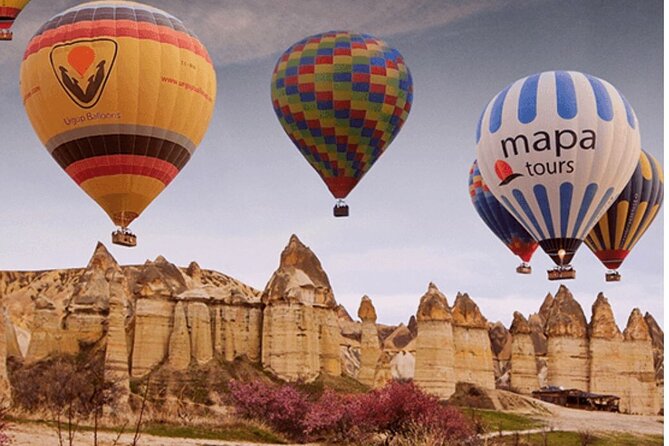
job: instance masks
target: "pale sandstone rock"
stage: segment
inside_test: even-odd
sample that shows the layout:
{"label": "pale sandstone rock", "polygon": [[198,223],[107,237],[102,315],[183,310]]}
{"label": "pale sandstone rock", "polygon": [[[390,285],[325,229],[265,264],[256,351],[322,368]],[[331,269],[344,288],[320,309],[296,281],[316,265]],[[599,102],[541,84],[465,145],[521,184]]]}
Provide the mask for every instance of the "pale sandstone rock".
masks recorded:
{"label": "pale sandstone rock", "polygon": [[589,387],[589,343],[587,337],[587,323],[582,309],[571,293],[565,286],[561,285],[549,312],[545,330],[548,339],[547,348],[548,384],[568,388],[574,388],[586,391]]}
{"label": "pale sandstone rock", "polygon": [[547,356],[547,338],[544,332],[544,328],[545,322],[538,313],[532,313],[528,319],[528,323],[531,331],[530,334],[534,347],[535,354],[538,356]]}
{"label": "pale sandstone rock", "polygon": [[372,386],[374,388],[380,388],[385,386],[389,382],[393,379],[392,375],[391,364],[392,359],[394,355],[390,352],[382,352],[377,364],[375,368],[375,372],[374,379]]}
{"label": "pale sandstone rock", "polygon": [[624,372],[626,386],[621,397],[621,411],[637,414],[656,414],[659,410],[659,404],[655,379],[655,373],[653,361],[653,350],[649,328],[639,309],[635,308],[630,315],[627,325],[624,331],[623,353],[626,358],[626,368]]}
{"label": "pale sandstone rock", "polygon": [[495,389],[495,382],[492,352],[487,327],[487,322],[474,302],[466,293],[457,295],[452,311],[453,319],[454,369],[455,375],[455,382],[467,382],[488,389]]}
{"label": "pale sandstone rock", "polygon": [[208,306],[202,302],[189,302],[187,314],[190,332],[191,350],[192,356],[198,364],[202,365],[207,363],[213,359],[212,329],[211,328],[211,317]]}
{"label": "pale sandstone rock", "polygon": [[493,357],[493,366],[496,388],[509,389],[509,374],[512,349],[512,337],[507,328],[499,321],[494,323],[488,323],[488,331]]}
{"label": "pale sandstone rock", "polygon": [[108,380],[116,383],[120,390],[119,401],[123,406],[128,403],[129,387],[129,355],[126,325],[129,309],[128,285],[126,278],[118,266],[113,271],[110,278],[109,295],[109,313],[107,321],[105,360],[105,375]]}
{"label": "pale sandstone rock", "polygon": [[[14,325],[8,315],[6,309],[2,315],[3,321],[5,325],[6,353],[8,358],[11,357],[18,359],[23,359],[24,353],[21,348],[17,331]],[[25,346],[26,348],[29,341],[29,339]]]}
{"label": "pale sandstone rock", "polygon": [[[7,367],[7,359],[8,355],[7,348],[8,340],[6,336],[0,336],[0,407],[4,408],[8,407],[11,401],[11,388],[8,376]],[[6,324],[9,322],[5,316],[6,312],[4,306],[4,302],[0,298],[0,334],[7,332]]]}
{"label": "pale sandstone rock", "polygon": [[191,348],[191,342],[186,315],[185,310],[184,302],[177,302],[174,309],[173,325],[170,336],[168,350],[168,363],[173,370],[186,370],[190,365],[192,353]]}
{"label": "pale sandstone rock", "polygon": [[656,392],[657,406],[661,412],[663,412],[664,404],[664,366],[663,362],[664,357],[663,338],[664,334],[662,329],[658,324],[652,315],[646,312],[644,318],[649,328],[653,350],[654,365],[656,384]]}
{"label": "pale sandstone rock", "polygon": [[303,305],[295,303],[281,303],[265,306],[263,318],[263,337],[262,360],[264,368],[283,380],[290,381],[300,380],[307,382],[313,381],[320,374],[318,329],[313,307]]}
{"label": "pale sandstone rock", "polygon": [[363,295],[358,313],[362,321],[360,347],[360,366],[358,374],[358,381],[369,386],[374,386],[377,365],[381,357],[382,352],[379,340],[376,322],[376,312],[370,298]]}
{"label": "pale sandstone rock", "polygon": [[360,352],[360,347],[359,345],[356,347],[352,345],[341,345],[340,348],[340,355],[341,361],[342,373],[346,375],[357,379],[359,374],[360,366],[360,361],[361,357]]}
{"label": "pale sandstone rock", "polygon": [[415,358],[413,354],[405,351],[401,351],[396,353],[390,362],[391,375],[394,380],[407,381],[413,379],[415,374]]}
{"label": "pale sandstone rock", "polygon": [[487,329],[488,322],[482,314],[477,304],[471,299],[467,293],[462,294],[458,293],[451,312],[452,314],[452,321],[455,326],[478,329]]}
{"label": "pale sandstone rock", "polygon": [[282,253],[279,267],[270,279],[262,295],[262,301],[265,305],[263,320],[262,362],[264,367],[275,375],[287,380],[302,380],[309,381],[315,379],[321,371],[338,375],[341,371],[341,366],[338,362],[340,343],[334,328],[338,329],[336,317],[325,317],[322,310],[326,309],[335,316],[334,310],[337,306],[328,278],[315,254],[293,235]]}
{"label": "pale sandstone rock", "polygon": [[363,296],[358,310],[358,316],[362,322],[368,322],[376,323],[377,315],[374,307],[371,300],[368,296]]}
{"label": "pale sandstone rock", "polygon": [[134,340],[132,355],[132,363],[131,376],[136,377],[143,377],[157,365],[162,362],[167,353],[170,335],[172,330],[172,320],[175,303],[170,301],[159,299],[140,298],[136,300]]}
{"label": "pale sandstone rock", "polygon": [[551,293],[548,293],[545,297],[540,307],[538,315],[542,320],[544,325],[548,319],[550,312],[552,306],[555,300]]}
{"label": "pale sandstone rock", "polygon": [[415,383],[426,391],[441,398],[448,398],[455,390],[455,374],[454,370],[455,353],[454,349],[453,328],[451,323],[452,317],[446,297],[434,284],[430,283],[426,294],[421,298],[417,314],[417,332],[415,352],[415,370],[414,379]]}
{"label": "pale sandstone rock", "polygon": [[590,338],[594,338],[612,340],[622,340],[622,335],[615,321],[612,308],[603,293],[600,292],[592,307],[592,318],[589,327]]}
{"label": "pale sandstone rock", "polygon": [[279,268],[272,277],[263,292],[262,299],[265,304],[279,302],[300,303],[309,305],[313,304],[335,309],[336,305],[329,280],[318,259],[310,249],[303,244],[296,236],[292,235],[288,244],[282,253]]}
{"label": "pale sandstone rock", "polygon": [[33,324],[35,328],[32,332],[29,346],[25,359],[27,363],[33,363],[45,359],[50,356],[64,354],[74,355],[80,350],[76,338],[72,337],[72,332],[66,331],[61,328],[61,318],[57,310],[43,309],[36,309],[33,314],[34,319]]}
{"label": "pale sandstone rock", "polygon": [[654,318],[650,313],[646,312],[644,318],[648,326],[651,337],[651,340],[653,348],[654,363],[656,379],[658,381],[663,381],[664,377],[663,355],[664,349],[664,333],[662,329]]}
{"label": "pale sandstone rock", "polygon": [[187,268],[186,273],[192,280],[196,287],[203,284],[203,274],[201,269],[198,263],[194,261],[192,261]]}
{"label": "pale sandstone rock", "polygon": [[337,314],[329,308],[318,307],[314,309],[317,320],[317,325],[319,329],[319,343],[320,367],[322,372],[332,376],[340,376],[342,373],[342,367],[340,357],[341,333],[339,327]]}
{"label": "pale sandstone rock", "polygon": [[411,333],[414,339],[417,335],[418,331],[418,324],[415,315],[411,315],[411,316],[407,324],[407,327]]}
{"label": "pale sandstone rock", "polygon": [[400,325],[388,336],[383,340],[382,349],[386,351],[396,352],[401,351],[411,351],[415,350],[415,345],[414,338],[410,330],[401,322]]}
{"label": "pale sandstone rock", "polygon": [[539,382],[536,359],[534,348],[534,343],[531,336],[532,330],[528,322],[520,312],[514,312],[514,318],[510,330],[512,336],[511,349],[510,386],[512,390],[525,394],[531,394],[532,391],[539,389]]}
{"label": "pale sandstone rock", "polygon": [[340,304],[339,304],[335,307],[335,311],[338,319],[341,320],[348,322],[354,322],[352,318],[344,306]]}
{"label": "pale sandstone rock", "polygon": [[603,293],[599,293],[592,307],[592,317],[589,326],[590,337],[589,348],[589,390],[594,393],[617,395],[621,397],[621,405],[625,407],[628,403],[626,395],[620,393],[625,387],[625,374],[627,360],[623,343],[623,337],[616,323],[611,306]]}

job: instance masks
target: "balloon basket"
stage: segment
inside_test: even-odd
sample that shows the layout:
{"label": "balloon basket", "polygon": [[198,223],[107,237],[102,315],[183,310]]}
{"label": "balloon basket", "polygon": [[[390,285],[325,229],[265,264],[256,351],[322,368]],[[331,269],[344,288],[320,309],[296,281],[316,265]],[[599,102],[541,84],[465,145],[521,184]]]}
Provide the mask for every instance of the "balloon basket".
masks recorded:
{"label": "balloon basket", "polygon": [[615,271],[610,271],[606,273],[606,282],[617,282],[621,281],[621,275],[619,272]]}
{"label": "balloon basket", "polygon": [[333,209],[333,213],[334,217],[348,217],[349,215],[349,206],[344,203],[343,200],[339,200],[335,205]]}
{"label": "balloon basket", "polygon": [[570,266],[560,266],[553,269],[547,271],[548,275],[548,280],[562,280],[575,279],[576,273],[574,269]]}
{"label": "balloon basket", "polygon": [[10,31],[0,31],[0,41],[11,41],[13,38],[13,33]]}
{"label": "balloon basket", "polygon": [[121,229],[113,232],[112,235],[112,243],[118,245],[129,247],[135,247],[137,243],[137,236],[125,228]]}
{"label": "balloon basket", "polygon": [[519,274],[531,274],[532,270],[531,266],[529,264],[523,263],[516,268],[516,272]]}

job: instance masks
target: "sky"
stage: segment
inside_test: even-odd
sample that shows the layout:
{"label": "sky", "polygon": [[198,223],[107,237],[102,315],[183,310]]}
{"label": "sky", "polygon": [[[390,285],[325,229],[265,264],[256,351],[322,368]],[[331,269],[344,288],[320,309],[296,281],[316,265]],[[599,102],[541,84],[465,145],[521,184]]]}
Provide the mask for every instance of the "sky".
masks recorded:
{"label": "sky", "polygon": [[[183,267],[194,259],[204,268],[220,271],[262,290],[278,265],[280,252],[294,233],[316,253],[331,281],[335,297],[355,317],[361,296],[371,296],[382,324],[406,323],[431,281],[435,283],[453,304],[457,292],[468,292],[489,320],[510,324],[514,309],[526,314],[537,311],[547,293],[556,293],[560,283],[547,281],[546,272],[553,262],[539,249],[532,260],[533,274],[525,277],[514,273],[519,260],[487,229],[470,202],[467,183],[469,167],[476,156],[475,127],[482,109],[507,83],[536,72],[558,69],[582,71],[606,79],[620,90],[634,107],[640,123],[642,147],[664,164],[663,135],[663,9],[662,0],[519,0],[513,1],[481,0],[271,0],[146,0],[181,19],[205,43],[215,64],[219,93],[210,127],[196,154],[180,174],[132,226],[139,243],[133,250],[110,244],[110,233],[114,228],[105,213],[56,165],[35,135],[25,113],[18,93],[18,75],[22,54],[32,34],[52,15],[81,2],[68,0],[32,0],[14,26],[15,40],[0,47],[0,130],[4,155],[0,170],[4,217],[0,221],[0,270],[35,270],[84,266],[99,239],[121,264],[137,264],[161,255]],[[347,199],[352,215],[344,220],[332,217],[333,197],[284,132],[270,106],[270,77],[279,54],[302,37],[332,29],[374,34],[400,51],[412,73],[415,93],[412,110],[402,131]],[[664,209],[621,268],[621,283],[605,283],[605,269],[584,244],[573,260],[578,278],[564,282],[580,302],[589,320],[592,304],[600,290],[611,301],[621,331],[633,307],[652,313],[663,327]]]}

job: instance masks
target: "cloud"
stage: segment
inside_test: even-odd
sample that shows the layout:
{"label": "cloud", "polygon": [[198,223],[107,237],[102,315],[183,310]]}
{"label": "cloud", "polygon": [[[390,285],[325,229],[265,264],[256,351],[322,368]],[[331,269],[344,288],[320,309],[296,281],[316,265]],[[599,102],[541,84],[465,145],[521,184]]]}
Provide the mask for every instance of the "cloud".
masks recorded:
{"label": "cloud", "polygon": [[[269,2],[262,0],[230,0],[223,2],[209,0],[197,3],[203,6],[186,10],[181,18],[195,31],[206,44],[217,65],[240,63],[272,55],[284,50],[295,42],[306,36],[334,29],[342,29],[373,34],[383,37],[454,23],[478,14],[504,8],[510,5],[510,1],[487,0],[461,1],[442,1],[370,0],[366,1],[350,0],[327,1],[281,0]],[[180,11],[175,6],[175,14]],[[166,3],[164,8],[169,9]]]}
{"label": "cloud", "polygon": [[[374,34],[383,37],[454,23],[479,14],[502,9],[512,6],[517,8],[539,0],[525,0],[513,2],[509,0],[474,0],[466,2],[459,1],[421,0],[410,2],[403,0],[308,0],[276,0],[269,2],[265,0],[198,0],[196,4],[181,0],[147,0],[146,2],[167,11],[179,18],[204,41],[217,65],[237,64],[268,56],[282,51],[299,39],[309,35],[335,29],[343,29]],[[16,23],[17,46],[23,50],[28,39],[44,21],[53,15],[80,2],[71,0],[61,2],[35,3],[29,5]],[[0,53],[0,60],[3,64],[9,58],[15,59],[19,51],[13,50],[11,55],[6,52]]]}

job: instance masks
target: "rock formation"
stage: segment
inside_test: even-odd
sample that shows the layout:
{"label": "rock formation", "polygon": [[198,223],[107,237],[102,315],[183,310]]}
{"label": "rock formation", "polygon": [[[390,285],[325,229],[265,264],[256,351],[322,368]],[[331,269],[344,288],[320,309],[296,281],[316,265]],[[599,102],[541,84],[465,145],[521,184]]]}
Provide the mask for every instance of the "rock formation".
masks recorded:
{"label": "rock formation", "polygon": [[428,392],[443,398],[448,398],[455,390],[456,379],[454,369],[455,353],[451,311],[448,305],[446,296],[440,292],[436,285],[430,283],[427,291],[421,298],[416,317],[417,325],[415,368],[414,380],[416,384]]}
{"label": "rock formation", "polygon": [[651,338],[649,328],[639,309],[635,308],[630,315],[624,332],[623,353],[626,357],[624,375],[625,382],[624,390],[621,396],[621,410],[628,413],[649,414],[656,414],[659,410],[659,403],[657,395]]}
{"label": "rock formation", "polygon": [[589,390],[594,393],[618,395],[622,397],[621,404],[625,403],[626,396],[619,393],[624,387],[623,374],[626,360],[623,349],[623,337],[616,323],[611,306],[603,293],[600,292],[592,306],[592,316],[589,328],[590,339],[589,344],[590,367],[589,374]]}
{"label": "rock formation", "polygon": [[548,384],[567,388],[588,389],[589,383],[587,324],[582,308],[565,286],[561,285],[549,312],[546,322],[545,333],[548,339],[547,346]]}
{"label": "rock formation", "polygon": [[376,323],[377,317],[376,312],[371,300],[368,296],[363,296],[358,311],[358,316],[362,322],[360,346],[360,367],[357,378],[360,382],[369,386],[374,386],[377,364],[381,356],[381,350]]}
{"label": "rock formation", "polygon": [[318,376],[322,369],[329,374],[341,375],[339,331],[336,314],[333,310],[336,306],[329,280],[316,256],[294,234],[281,255],[280,264],[268,283],[262,295],[262,301],[264,305],[263,320],[262,361],[264,368],[280,378],[291,381],[297,380],[312,381]]}
{"label": "rock formation", "polygon": [[490,340],[493,357],[493,364],[496,387],[509,390],[510,381],[510,374],[509,376],[512,347],[512,337],[508,329],[499,321],[497,322],[488,324],[488,333]]}
{"label": "rock formation", "polygon": [[120,384],[123,407],[128,407],[131,377],[140,378],[154,371],[168,386],[183,389],[204,372],[212,379],[222,361],[254,363],[282,380],[313,380],[320,374],[338,376],[344,373],[372,387],[384,385],[389,379],[410,380],[443,399],[452,396],[458,380],[491,390],[495,385],[527,393],[548,383],[621,396],[621,411],[648,414],[659,411],[663,389],[663,331],[651,315],[634,310],[622,335],[617,327],[609,304],[601,293],[592,306],[592,321],[587,325],[581,307],[563,285],[555,296],[547,294],[539,311],[526,319],[517,312],[509,331],[500,323],[489,324],[475,303],[465,294],[459,294],[452,309],[435,285],[430,284],[417,310],[405,326],[377,324],[377,315],[370,299],[363,296],[356,321],[336,301],[327,276],[316,256],[293,235],[281,256],[280,264],[263,293],[221,273],[203,269],[195,262],[181,269],[161,257],[140,265],[120,266],[100,243],[86,268],[44,271],[0,272],[0,294],[7,313],[0,321],[0,380],[0,399],[9,395],[5,358],[10,357],[28,366],[49,356],[78,353],[91,348],[104,354],[106,377]]}
{"label": "rock formation", "polygon": [[173,325],[169,341],[168,352],[168,364],[175,370],[185,370],[190,366],[192,352],[191,349],[190,335],[184,306],[183,302],[178,302],[174,308]]}
{"label": "rock formation", "polygon": [[644,318],[649,328],[653,350],[654,365],[656,385],[657,388],[656,395],[658,402],[657,404],[659,411],[663,413],[664,404],[664,374],[663,359],[664,353],[663,344],[664,346],[663,338],[664,334],[662,329],[650,313],[646,312]]}
{"label": "rock formation", "polygon": [[453,323],[453,336],[455,352],[454,372],[456,382],[465,382],[474,384],[486,389],[494,389],[495,385],[492,352],[488,334],[487,321],[483,316],[475,302],[466,293],[457,295],[452,311]]}
{"label": "rock formation", "polygon": [[107,320],[106,347],[105,352],[105,378],[109,381],[116,383],[118,391],[118,412],[128,413],[128,403],[130,391],[129,378],[129,367],[128,332],[127,322],[131,311],[131,303],[128,298],[129,294],[127,280],[120,267],[115,263],[110,269],[109,284],[109,314]]}
{"label": "rock formation", "polygon": [[529,323],[522,314],[514,311],[512,324],[510,328],[510,333],[512,337],[511,347],[510,388],[515,391],[525,394],[531,394],[531,392],[540,388],[534,344],[532,337],[532,329]]}

